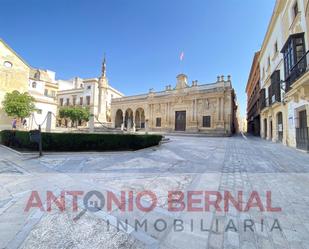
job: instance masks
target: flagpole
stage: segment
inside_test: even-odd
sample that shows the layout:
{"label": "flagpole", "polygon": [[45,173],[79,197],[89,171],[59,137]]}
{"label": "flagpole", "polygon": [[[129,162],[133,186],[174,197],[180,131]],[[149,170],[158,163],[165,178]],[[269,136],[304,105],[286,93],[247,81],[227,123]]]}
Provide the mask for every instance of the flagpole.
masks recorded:
{"label": "flagpole", "polygon": [[180,58],[179,56],[180,62],[180,73],[184,73],[183,70],[183,64],[184,54],[183,50],[180,54]]}

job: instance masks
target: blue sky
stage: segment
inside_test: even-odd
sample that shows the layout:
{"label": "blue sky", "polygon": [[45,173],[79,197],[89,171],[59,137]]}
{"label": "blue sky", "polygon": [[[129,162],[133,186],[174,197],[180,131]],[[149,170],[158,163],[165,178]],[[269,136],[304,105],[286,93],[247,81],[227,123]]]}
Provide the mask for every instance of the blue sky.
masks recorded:
{"label": "blue sky", "polygon": [[[127,95],[148,92],[149,88],[162,91],[167,84],[175,85],[175,78],[178,73],[184,73],[188,75],[189,81],[197,80],[201,83],[211,83],[215,81],[217,75],[232,75],[232,82],[236,92],[242,115],[245,115],[246,103],[245,88],[254,52],[260,48],[271,16],[275,0],[91,0],[0,0],[1,6],[0,24],[1,22],[0,36],[32,66],[55,71],[57,78],[68,79],[75,76],[86,77],[96,77],[100,74],[102,58],[105,52],[107,57],[107,74],[110,84]],[[183,62],[178,59],[182,50],[185,54]]]}

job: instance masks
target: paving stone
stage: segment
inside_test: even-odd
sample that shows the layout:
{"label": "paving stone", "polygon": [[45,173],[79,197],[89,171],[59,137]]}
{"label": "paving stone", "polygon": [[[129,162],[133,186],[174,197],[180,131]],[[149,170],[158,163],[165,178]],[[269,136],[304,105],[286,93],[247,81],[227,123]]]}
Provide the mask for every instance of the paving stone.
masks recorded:
{"label": "paving stone", "polygon": [[[241,137],[236,136],[229,138],[221,138],[171,137],[170,143],[163,144],[155,150],[149,149],[133,152],[51,155],[47,155],[40,159],[36,158],[21,157],[0,147],[0,173],[0,186],[0,249],[12,240],[16,234],[22,232],[26,235],[21,248],[37,248],[74,247],[85,248],[91,244],[93,248],[148,248],[151,242],[156,243],[162,248],[208,248],[260,248],[298,248],[307,249],[309,234],[309,169],[308,165],[309,155],[286,147],[256,138],[250,137],[246,140]],[[24,207],[29,194],[21,194],[38,188],[41,194],[51,189],[80,189],[87,191],[95,189],[130,190],[134,191],[151,190],[158,194],[160,212],[153,212],[148,216],[151,221],[164,216],[168,221],[178,218],[184,219],[185,228],[183,233],[174,233],[168,228],[165,233],[129,234],[113,230],[103,233],[104,221],[87,213],[78,220],[77,224],[71,223],[76,214],[57,215],[47,214],[26,233],[27,223],[27,216],[20,212]],[[169,190],[190,190],[231,191],[235,197],[238,190],[244,191],[243,206],[247,202],[253,190],[258,191],[264,205],[267,190],[272,190],[272,205],[282,207],[282,212],[260,212],[256,207],[242,213],[232,207],[228,212],[214,212],[214,206],[210,212],[195,213],[186,211],[172,214],[167,211],[166,192]],[[190,218],[196,222],[203,218],[214,227],[217,218],[220,231],[206,232],[198,231],[190,232]],[[134,217],[145,218],[137,212],[122,214],[114,210],[110,214],[114,218],[134,220]],[[256,222],[256,232],[244,231],[243,224],[245,219],[251,219]],[[225,231],[228,219],[236,220],[237,232]],[[27,197],[18,201],[7,209],[3,210],[11,199],[19,195]],[[269,231],[275,219],[279,220],[283,233],[277,230]],[[263,218],[265,223],[264,232],[257,228]],[[63,227],[63,231],[59,232],[59,227]]]}

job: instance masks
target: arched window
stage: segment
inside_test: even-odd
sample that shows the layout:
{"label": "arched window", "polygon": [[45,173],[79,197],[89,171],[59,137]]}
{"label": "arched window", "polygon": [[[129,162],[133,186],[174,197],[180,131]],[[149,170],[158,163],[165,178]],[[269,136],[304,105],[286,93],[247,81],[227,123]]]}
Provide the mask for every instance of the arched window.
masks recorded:
{"label": "arched window", "polygon": [[37,84],[36,82],[32,82],[32,88],[36,88]]}
{"label": "arched window", "polygon": [[38,69],[34,75],[34,78],[37,80],[41,79],[40,78],[40,73]]}

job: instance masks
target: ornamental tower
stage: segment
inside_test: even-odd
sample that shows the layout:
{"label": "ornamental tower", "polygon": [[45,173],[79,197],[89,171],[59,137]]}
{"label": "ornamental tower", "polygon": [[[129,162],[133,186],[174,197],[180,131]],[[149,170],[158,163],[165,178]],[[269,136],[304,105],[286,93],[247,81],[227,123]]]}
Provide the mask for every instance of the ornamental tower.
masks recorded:
{"label": "ornamental tower", "polygon": [[107,94],[108,84],[108,80],[106,76],[106,59],[104,54],[104,58],[102,64],[101,76],[99,77],[98,88],[99,92],[98,101],[98,120],[101,122],[106,122],[107,120]]}

